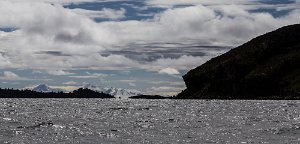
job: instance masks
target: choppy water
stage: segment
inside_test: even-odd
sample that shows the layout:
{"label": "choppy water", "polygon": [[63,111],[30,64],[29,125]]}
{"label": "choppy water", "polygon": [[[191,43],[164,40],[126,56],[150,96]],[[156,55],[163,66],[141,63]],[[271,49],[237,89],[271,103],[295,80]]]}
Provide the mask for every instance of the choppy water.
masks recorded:
{"label": "choppy water", "polygon": [[300,101],[227,101],[185,100],[149,100],[85,99],[0,99],[0,143],[100,143],[186,143],[289,143],[300,143]]}

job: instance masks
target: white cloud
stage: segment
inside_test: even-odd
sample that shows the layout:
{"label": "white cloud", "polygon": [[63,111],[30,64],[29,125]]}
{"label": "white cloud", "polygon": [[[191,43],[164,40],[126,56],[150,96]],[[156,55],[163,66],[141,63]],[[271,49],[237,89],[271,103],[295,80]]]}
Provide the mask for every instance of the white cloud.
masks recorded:
{"label": "white cloud", "polygon": [[184,55],[176,59],[174,58],[165,58],[159,59],[155,61],[151,62],[144,66],[143,65],[144,69],[146,69],[154,71],[159,71],[166,68],[171,67],[174,69],[181,70],[185,70],[193,68],[202,64],[206,62],[212,56],[209,56],[197,57]]}
{"label": "white cloud", "polygon": [[73,9],[74,12],[78,14],[82,14],[87,16],[91,18],[104,18],[108,19],[115,20],[121,19],[126,17],[125,14],[126,14],[126,10],[123,8],[119,9],[121,10],[116,10],[108,8],[103,8],[102,10],[98,11],[91,10],[79,9]]}
{"label": "white cloud", "polygon": [[71,75],[75,73],[73,73],[61,70],[48,70],[47,73],[51,75],[60,76],[67,75]]}
{"label": "white cloud", "polygon": [[[199,5],[197,6],[193,6],[182,8],[173,8],[156,15],[154,20],[144,21],[107,22],[99,24],[106,28],[112,33],[117,34],[116,37],[119,41],[125,42],[132,41],[184,41],[190,39],[197,39],[199,43],[206,43],[214,45],[234,45],[236,46],[245,42],[256,36],[275,29],[285,25],[297,23],[297,18],[293,13],[299,14],[299,11],[294,11],[285,17],[274,18],[274,17],[267,13],[262,13],[258,14],[250,13],[246,10],[235,5],[225,5],[214,8]],[[234,12],[228,11],[233,8]]]}
{"label": "white cloud", "polygon": [[162,69],[157,73],[162,74],[174,75],[178,75],[181,73],[179,71],[173,68],[168,68],[170,67]]}
{"label": "white cloud", "polygon": [[62,83],[65,85],[74,86],[78,85],[78,83],[74,81],[70,81]]}

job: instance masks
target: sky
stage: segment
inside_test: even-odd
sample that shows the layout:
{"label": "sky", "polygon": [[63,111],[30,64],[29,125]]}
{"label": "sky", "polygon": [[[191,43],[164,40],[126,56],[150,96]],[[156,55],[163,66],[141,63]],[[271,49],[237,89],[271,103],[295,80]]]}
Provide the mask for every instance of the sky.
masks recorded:
{"label": "sky", "polygon": [[88,84],[104,87],[111,87],[138,90],[146,94],[174,95],[186,88],[182,76],[190,70],[223,53],[248,41],[257,36],[276,29],[286,25],[300,23],[300,0],[295,0],[0,0],[0,88],[29,88],[41,84],[46,84],[56,88],[61,88],[70,91]]}

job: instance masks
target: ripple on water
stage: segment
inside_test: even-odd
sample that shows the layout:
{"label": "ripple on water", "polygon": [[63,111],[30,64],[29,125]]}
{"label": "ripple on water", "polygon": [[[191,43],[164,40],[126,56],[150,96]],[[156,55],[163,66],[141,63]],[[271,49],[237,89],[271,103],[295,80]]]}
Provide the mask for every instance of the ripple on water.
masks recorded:
{"label": "ripple on water", "polygon": [[99,142],[106,143],[298,143],[300,132],[300,109],[299,111],[300,101],[236,101],[196,100],[115,100],[90,99],[0,99],[0,143],[90,143],[95,143]]}

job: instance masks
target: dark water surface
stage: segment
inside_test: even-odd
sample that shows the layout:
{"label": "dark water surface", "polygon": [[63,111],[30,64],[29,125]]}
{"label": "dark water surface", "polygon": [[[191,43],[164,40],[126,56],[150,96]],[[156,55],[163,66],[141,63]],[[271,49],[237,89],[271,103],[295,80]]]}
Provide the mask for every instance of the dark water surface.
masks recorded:
{"label": "dark water surface", "polygon": [[0,99],[0,143],[26,143],[30,144],[39,143],[87,143],[164,143],[237,143],[300,143],[300,101],[226,101],[214,100],[210,101],[202,100],[157,100],[99,99]]}

